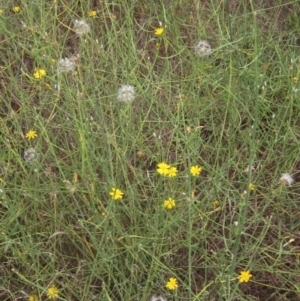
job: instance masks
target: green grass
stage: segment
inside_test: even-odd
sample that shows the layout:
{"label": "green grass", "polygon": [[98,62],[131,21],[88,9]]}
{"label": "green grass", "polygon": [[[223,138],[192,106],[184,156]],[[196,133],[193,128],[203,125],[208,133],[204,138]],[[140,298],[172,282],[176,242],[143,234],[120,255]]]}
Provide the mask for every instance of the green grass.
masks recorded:
{"label": "green grass", "polygon": [[[169,1],[41,1],[20,1],[20,13],[13,13],[14,1],[3,5],[0,20],[0,127],[1,131],[0,194],[0,300],[27,300],[32,295],[37,295],[39,300],[47,300],[47,289],[54,284],[59,290],[59,300],[123,300],[149,300],[154,295],[161,295],[170,300],[208,301],[269,300],[300,300],[299,274],[300,254],[299,233],[300,105],[299,100],[300,86],[299,27],[298,16],[300,12],[298,1],[201,1],[193,0]],[[58,74],[54,61],[65,57],[76,57],[76,72]],[[131,104],[117,101],[118,88],[122,85],[135,86],[137,96]],[[202,59],[194,54],[194,44],[200,40],[208,40],[214,52]],[[163,161],[178,168],[178,174],[173,179],[157,174],[157,164]],[[76,19],[86,20],[92,29],[89,34],[79,36],[72,30]],[[22,158],[27,148],[34,148],[39,154],[37,162],[29,163]],[[288,187],[279,181],[283,173],[293,174],[296,183]],[[113,186],[125,192],[122,200],[114,201],[109,194]],[[239,283],[239,272],[249,270],[253,276],[248,283]],[[170,277],[178,279],[178,289],[172,292],[165,287]],[[204,169],[198,177],[192,177],[188,171],[192,165],[199,165]],[[176,200],[176,207],[171,210],[164,209],[163,202],[170,197]],[[32,75],[39,67],[46,70],[47,76],[37,81]],[[162,37],[154,37],[154,29],[161,25],[167,27]],[[37,131],[37,138],[30,140],[24,136],[31,129]],[[89,17],[90,10],[97,10],[96,18]],[[254,192],[248,189],[250,183],[255,185]]]}

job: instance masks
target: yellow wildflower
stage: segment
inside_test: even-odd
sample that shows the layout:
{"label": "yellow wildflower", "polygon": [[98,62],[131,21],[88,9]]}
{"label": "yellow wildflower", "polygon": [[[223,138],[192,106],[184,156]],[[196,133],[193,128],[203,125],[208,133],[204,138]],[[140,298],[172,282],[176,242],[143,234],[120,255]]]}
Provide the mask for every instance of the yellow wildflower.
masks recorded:
{"label": "yellow wildflower", "polygon": [[164,162],[160,163],[157,165],[158,169],[157,167],[157,172],[162,175],[168,175],[170,166]]}
{"label": "yellow wildflower", "polygon": [[159,27],[155,29],[154,34],[156,36],[161,36],[164,32],[164,28],[163,27]]}
{"label": "yellow wildflower", "polygon": [[249,281],[252,276],[253,275],[249,272],[251,271],[242,271],[240,272],[239,281],[240,283],[247,282]]}
{"label": "yellow wildflower", "polygon": [[47,291],[47,295],[48,299],[54,299],[58,297],[59,291],[55,286],[50,286],[52,287],[49,287]]}
{"label": "yellow wildflower", "polygon": [[123,197],[123,192],[119,189],[115,188],[112,188],[111,192],[109,193],[112,198],[112,199],[116,200],[124,198]]}
{"label": "yellow wildflower", "polygon": [[176,167],[170,167],[168,170],[167,176],[170,177],[175,177],[176,176],[178,171]]}
{"label": "yellow wildflower", "polygon": [[250,191],[254,191],[255,189],[255,185],[251,183],[250,183],[248,187]]}
{"label": "yellow wildflower", "polygon": [[174,290],[178,288],[178,283],[176,278],[173,277],[172,276],[166,284],[166,288],[170,290]]}
{"label": "yellow wildflower", "polygon": [[194,176],[196,176],[200,174],[202,170],[202,167],[201,167],[197,165],[193,166],[191,166],[190,171],[190,173]]}
{"label": "yellow wildflower", "polygon": [[91,17],[95,17],[97,15],[97,11],[95,10],[91,10],[89,13],[90,18]]}
{"label": "yellow wildflower", "polygon": [[33,75],[35,79],[40,79],[44,77],[45,75],[46,77],[46,71],[43,69],[38,69]]}
{"label": "yellow wildflower", "polygon": [[31,295],[30,297],[29,295],[28,301],[38,301],[38,296],[36,295]]}
{"label": "yellow wildflower", "polygon": [[170,198],[168,198],[168,199],[164,201],[164,205],[163,205],[166,209],[170,210],[176,206],[176,203],[174,199]]}
{"label": "yellow wildflower", "polygon": [[16,13],[20,12],[20,7],[18,6],[14,6],[12,9],[14,13]]}
{"label": "yellow wildflower", "polygon": [[2,11],[4,10],[0,9],[0,15],[4,12]]}
{"label": "yellow wildflower", "polygon": [[294,84],[295,83],[297,83],[299,79],[298,78],[296,75],[295,77],[293,77]]}
{"label": "yellow wildflower", "polygon": [[217,199],[213,201],[213,205],[215,209],[216,208],[219,206],[219,201]]}
{"label": "yellow wildflower", "polygon": [[33,130],[29,130],[26,134],[25,137],[30,140],[31,139],[35,139],[37,136],[37,131]]}

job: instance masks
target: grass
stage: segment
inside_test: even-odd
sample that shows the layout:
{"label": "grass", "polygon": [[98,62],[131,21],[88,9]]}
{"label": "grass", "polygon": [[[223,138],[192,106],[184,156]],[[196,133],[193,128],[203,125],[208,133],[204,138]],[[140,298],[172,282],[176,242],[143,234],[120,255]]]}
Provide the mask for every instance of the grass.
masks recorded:
{"label": "grass", "polygon": [[[170,1],[42,1],[20,2],[20,12],[13,12],[14,3],[9,2],[1,7],[0,24],[1,45],[0,76],[1,158],[0,165],[1,213],[0,236],[0,300],[46,300],[53,285],[59,290],[56,300],[146,300],[159,295],[171,300],[235,301],[242,300],[300,300],[299,188],[300,76],[298,1],[200,1],[192,0]],[[135,86],[136,96],[132,102],[118,102],[118,89],[123,85]],[[58,73],[56,61],[66,57],[76,60],[76,72]],[[202,58],[195,55],[194,46],[198,40],[207,40],[212,47],[212,54]],[[171,178],[159,175],[156,165],[165,162],[178,169],[177,175]],[[76,19],[85,19],[92,29],[89,33],[79,36],[72,30]],[[31,163],[24,161],[24,152],[32,147],[38,154],[37,160]],[[290,187],[279,181],[283,173],[291,173],[295,181]],[[120,189],[124,194],[122,199],[114,201],[110,195],[112,188]],[[239,283],[239,274],[249,270],[253,277],[246,283]],[[165,286],[171,277],[177,279],[178,288],[172,291]],[[197,164],[203,169],[200,175],[193,177],[188,170]],[[169,198],[174,199],[176,206],[169,210],[162,205]],[[43,68],[47,74],[40,79],[34,79],[34,72]],[[166,27],[162,37],[154,36],[154,30],[159,27]],[[26,135],[31,129],[37,132],[37,138],[27,140]],[[97,10],[96,16],[89,17],[90,10]]]}

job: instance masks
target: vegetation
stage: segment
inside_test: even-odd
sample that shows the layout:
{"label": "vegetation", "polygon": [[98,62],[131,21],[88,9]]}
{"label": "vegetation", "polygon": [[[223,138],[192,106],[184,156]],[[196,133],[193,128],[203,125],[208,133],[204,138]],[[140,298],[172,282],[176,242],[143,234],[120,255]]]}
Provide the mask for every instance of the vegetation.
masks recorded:
{"label": "vegetation", "polygon": [[0,18],[1,51],[0,66],[0,127],[1,131],[0,192],[0,299],[5,301],[20,300],[110,301],[115,300],[191,300],[195,301],[284,300],[295,301],[300,299],[299,272],[300,255],[299,187],[300,43],[299,0],[218,1],[208,0],[148,1],[144,0],[126,1],[33,0],[2,4]]}

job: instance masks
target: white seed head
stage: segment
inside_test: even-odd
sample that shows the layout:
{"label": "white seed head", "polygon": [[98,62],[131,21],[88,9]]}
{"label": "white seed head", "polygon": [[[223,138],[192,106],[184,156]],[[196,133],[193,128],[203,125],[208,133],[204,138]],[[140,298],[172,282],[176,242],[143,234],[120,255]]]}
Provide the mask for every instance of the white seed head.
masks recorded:
{"label": "white seed head", "polygon": [[75,32],[79,35],[82,35],[90,32],[90,27],[85,21],[81,20],[75,20],[74,24],[74,28],[73,28]]}
{"label": "white seed head", "polygon": [[201,40],[199,40],[195,45],[195,54],[200,57],[202,57],[209,56],[212,52],[212,50],[210,45],[207,41]]}
{"label": "white seed head", "polygon": [[150,300],[151,301],[167,301],[167,298],[165,298],[161,296],[152,296]]}
{"label": "white seed head", "polygon": [[58,59],[57,65],[58,71],[63,72],[67,72],[74,71],[76,68],[76,63],[74,59],[75,58],[63,58],[59,60]]}
{"label": "white seed head", "polygon": [[283,173],[280,179],[280,182],[286,185],[287,185],[291,186],[294,182],[294,180],[292,176],[288,173]]}
{"label": "white seed head", "polygon": [[122,85],[118,90],[118,95],[117,97],[118,101],[123,102],[132,102],[135,98],[135,88],[133,86],[129,85]]}
{"label": "white seed head", "polygon": [[35,149],[34,148],[30,148],[24,151],[24,157],[23,155],[24,160],[28,163],[32,163],[38,160],[38,156],[39,156]]}

